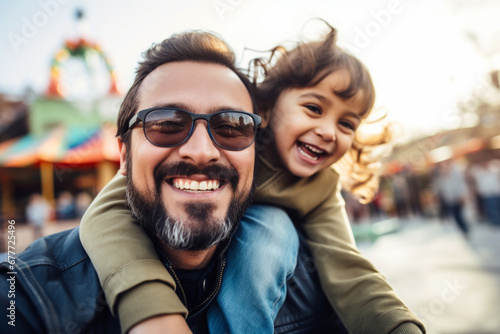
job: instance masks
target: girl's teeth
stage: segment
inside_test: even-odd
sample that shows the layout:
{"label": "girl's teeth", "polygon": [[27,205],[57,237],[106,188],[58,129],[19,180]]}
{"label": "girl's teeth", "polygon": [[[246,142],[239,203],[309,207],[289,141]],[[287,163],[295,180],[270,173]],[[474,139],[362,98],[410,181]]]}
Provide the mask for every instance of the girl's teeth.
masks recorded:
{"label": "girl's teeth", "polygon": [[318,156],[312,156],[310,155],[301,148],[303,147],[298,146],[299,152],[303,155],[309,158],[310,159],[314,160],[318,160]]}
{"label": "girl's teeth", "polygon": [[304,144],[306,148],[307,148],[313,152],[319,154],[323,153],[323,150],[319,149],[316,148],[307,144]]}

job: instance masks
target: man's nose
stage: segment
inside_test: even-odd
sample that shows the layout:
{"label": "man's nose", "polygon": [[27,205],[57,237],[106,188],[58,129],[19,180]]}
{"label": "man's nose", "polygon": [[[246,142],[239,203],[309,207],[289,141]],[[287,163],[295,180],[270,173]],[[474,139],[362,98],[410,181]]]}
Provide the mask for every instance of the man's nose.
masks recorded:
{"label": "man's nose", "polygon": [[328,142],[337,140],[336,139],[336,130],[334,124],[330,124],[330,122],[326,123],[323,123],[319,125],[315,128],[314,133],[319,136],[325,141]]}
{"label": "man's nose", "polygon": [[179,151],[181,158],[189,160],[194,164],[200,166],[205,165],[211,162],[214,162],[220,159],[220,149],[212,140],[209,134],[206,122],[202,121],[198,121],[196,125],[193,133],[189,140],[180,146]]}

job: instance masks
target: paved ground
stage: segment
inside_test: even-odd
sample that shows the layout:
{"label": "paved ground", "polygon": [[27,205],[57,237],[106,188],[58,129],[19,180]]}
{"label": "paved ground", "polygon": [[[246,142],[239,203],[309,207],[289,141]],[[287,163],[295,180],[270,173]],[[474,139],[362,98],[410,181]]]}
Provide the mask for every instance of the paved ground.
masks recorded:
{"label": "paved ground", "polygon": [[[461,235],[453,224],[419,219],[400,221],[401,228],[398,232],[381,236],[373,242],[358,242],[360,249],[378,268],[387,278],[398,294],[405,302],[424,322],[430,334],[500,334],[500,228],[493,228],[484,224],[474,225],[468,241]],[[25,248],[32,240],[32,231],[27,227],[20,224],[16,226],[17,252]],[[45,227],[45,235],[78,226],[78,221],[50,223]]]}
{"label": "paved ground", "polygon": [[360,243],[359,247],[363,252],[387,278],[400,297],[424,322],[430,334],[500,334],[500,228],[494,228],[485,224],[474,225],[469,240],[464,239],[451,222],[444,223],[414,219],[401,223],[402,229],[398,232],[380,237],[373,243]]}

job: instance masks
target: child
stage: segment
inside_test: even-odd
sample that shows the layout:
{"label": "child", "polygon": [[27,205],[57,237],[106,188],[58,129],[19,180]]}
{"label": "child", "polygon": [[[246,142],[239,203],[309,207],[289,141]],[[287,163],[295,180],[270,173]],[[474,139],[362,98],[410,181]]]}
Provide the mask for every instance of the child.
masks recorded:
{"label": "child", "polygon": [[[258,186],[255,201],[285,207],[301,222],[317,267],[323,290],[348,330],[355,333],[422,333],[423,325],[396,296],[385,280],[357,250],[347,221],[338,183],[339,176],[330,166],[345,155],[345,165],[353,167],[349,173],[352,191],[364,191],[374,180],[365,160],[363,148],[355,138],[357,128],[370,111],[374,102],[374,89],[369,74],[358,60],[342,51],[335,45],[336,31],[332,28],[325,40],[301,45],[288,53],[284,53],[277,63],[268,70],[264,80],[258,87],[258,101],[264,127],[268,127],[275,138],[260,149],[256,164]],[[118,175],[101,193],[84,217],[80,232],[82,241],[97,270],[112,311],[118,311],[124,332],[139,321],[158,315],[187,313],[171,287],[175,285],[156,255],[149,239],[133,220],[125,201],[125,179]],[[224,297],[235,287],[225,281],[244,281],[255,272],[238,272],[225,276],[217,302],[208,313],[218,320],[209,325],[212,333],[219,333],[228,329],[233,333],[257,332],[247,324],[233,324],[239,310],[241,316],[236,320],[241,321],[251,307],[252,289],[257,287],[250,285],[248,299],[241,299],[245,307],[238,310],[224,310]],[[272,333],[274,310],[257,308],[256,312],[264,312],[268,323],[259,324],[259,333]],[[240,255],[264,261],[269,254],[265,247],[254,247],[255,252]],[[255,228],[242,219],[238,233]],[[238,238],[234,238],[228,254],[234,254],[239,247]],[[258,236],[247,232],[246,239],[250,244],[259,242]],[[227,268],[237,265],[228,258]],[[363,179],[357,178],[364,171],[368,171]],[[255,321],[253,317],[247,317],[249,322]],[[107,232],[102,234],[104,224]],[[267,267],[261,270],[275,270]]]}

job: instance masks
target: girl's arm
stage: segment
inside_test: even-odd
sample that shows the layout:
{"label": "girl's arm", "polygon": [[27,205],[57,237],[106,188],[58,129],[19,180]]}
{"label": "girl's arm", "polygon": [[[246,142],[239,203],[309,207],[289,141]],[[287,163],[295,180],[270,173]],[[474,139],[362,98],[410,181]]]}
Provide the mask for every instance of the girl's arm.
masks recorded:
{"label": "girl's arm", "polygon": [[183,316],[179,314],[173,314],[175,315],[170,315],[154,317],[146,320],[133,327],[127,334],[163,334],[167,333],[184,334],[192,334]]}
{"label": "girl's arm", "polygon": [[123,333],[127,332],[131,327],[144,320],[156,316],[168,314],[178,314],[187,315],[187,311],[175,293],[175,285],[174,281],[158,258],[152,242],[133,217],[126,203],[126,178],[118,173],[105,188],[104,187],[88,209],[82,219],[80,229],[80,239],[97,272],[112,313],[119,316]]}
{"label": "girl's arm", "polygon": [[397,296],[386,280],[364,256],[357,250],[345,210],[344,202],[341,196],[333,170],[323,170],[324,177],[320,177],[316,185],[323,184],[321,188],[316,187],[313,182],[311,189],[325,189],[325,184],[332,185],[321,203],[304,217],[305,221],[303,227],[317,267],[320,280],[324,292],[346,327],[350,332],[359,333],[420,333],[425,332],[424,326]]}

